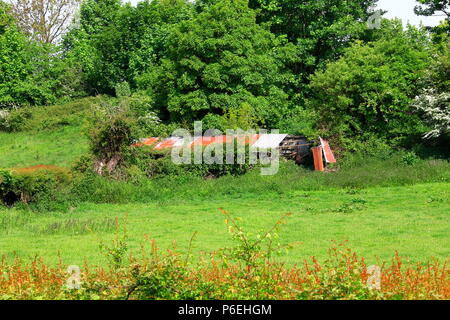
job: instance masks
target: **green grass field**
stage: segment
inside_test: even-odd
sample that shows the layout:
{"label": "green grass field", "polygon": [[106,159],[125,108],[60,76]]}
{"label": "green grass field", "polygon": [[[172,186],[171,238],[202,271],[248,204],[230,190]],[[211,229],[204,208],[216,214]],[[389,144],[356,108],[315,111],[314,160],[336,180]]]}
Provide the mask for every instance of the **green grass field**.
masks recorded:
{"label": "green grass field", "polygon": [[[214,180],[206,180],[186,178],[146,181],[139,185],[108,181],[100,178],[86,184],[91,188],[86,199],[81,199],[68,210],[50,212],[30,210],[22,206],[11,209],[0,206],[0,256],[30,258],[38,255],[50,263],[57,263],[59,256],[67,264],[82,264],[85,258],[91,263],[105,264],[105,258],[100,254],[99,243],[114,238],[116,216],[123,222],[128,215],[127,231],[130,248],[137,251],[146,237],[156,240],[160,247],[169,248],[175,240],[180,250],[185,250],[194,232],[198,233],[194,245],[195,252],[209,252],[232,245],[220,208],[225,209],[235,217],[241,217],[244,228],[254,233],[269,228],[284,214],[293,213],[280,233],[280,243],[296,243],[293,249],[281,255],[280,259],[291,264],[299,263],[312,256],[324,259],[333,241],[348,241],[350,247],[373,263],[377,258],[388,260],[398,251],[401,256],[412,261],[425,261],[435,258],[443,260],[450,256],[449,183],[450,164],[444,161],[421,161],[413,166],[406,166],[393,157],[382,161],[360,161],[355,165],[344,166],[337,173],[317,173],[291,165],[282,170],[278,176],[262,178],[256,171],[241,177],[225,177]],[[63,106],[35,108],[27,130],[15,133],[0,133],[0,168],[26,167],[41,164],[68,167],[80,156],[89,151],[83,118],[87,108],[97,98],[89,98]]]}
{"label": "green grass field", "polygon": [[0,133],[0,168],[27,167],[42,164],[51,164],[66,167],[70,166],[72,161],[83,154],[87,151],[87,139],[80,131],[80,127],[62,127],[55,131],[49,131],[33,132],[31,135],[30,132],[22,132],[14,134],[4,133]]}
{"label": "green grass field", "polygon": [[48,164],[67,167],[71,165],[78,157],[87,152],[88,148],[88,141],[85,132],[86,125],[85,120],[90,108],[97,102],[99,98],[92,97],[74,101],[68,104],[44,107],[37,107],[29,108],[31,112],[31,117],[24,125],[23,131],[12,133],[0,132],[0,168],[12,168],[32,166],[42,164]]}
{"label": "green grass field", "polygon": [[123,222],[128,214],[127,231],[131,248],[137,251],[147,235],[150,239],[155,239],[162,248],[170,247],[174,239],[181,250],[185,250],[193,233],[198,232],[194,247],[197,252],[209,252],[231,245],[224,221],[224,217],[217,209],[222,208],[230,212],[233,216],[242,218],[242,225],[249,231],[265,230],[275,223],[280,216],[289,212],[293,213],[280,233],[280,243],[299,243],[290,251],[279,258],[291,264],[299,263],[312,256],[324,258],[333,241],[349,241],[349,246],[374,263],[377,257],[386,260],[394,256],[396,249],[406,260],[423,261],[433,258],[444,259],[449,257],[449,184],[438,183],[392,188],[374,188],[355,192],[336,191],[294,192],[283,196],[264,195],[255,198],[191,201],[167,204],[133,204],[117,205],[83,204],[68,213],[52,213],[38,214],[17,210],[0,210],[1,247],[0,254],[11,258],[16,255],[23,258],[38,255],[51,263],[57,263],[59,253],[64,263],[81,264],[85,260],[101,264],[105,262],[99,252],[99,242],[113,240],[115,231],[114,218],[118,217]]}

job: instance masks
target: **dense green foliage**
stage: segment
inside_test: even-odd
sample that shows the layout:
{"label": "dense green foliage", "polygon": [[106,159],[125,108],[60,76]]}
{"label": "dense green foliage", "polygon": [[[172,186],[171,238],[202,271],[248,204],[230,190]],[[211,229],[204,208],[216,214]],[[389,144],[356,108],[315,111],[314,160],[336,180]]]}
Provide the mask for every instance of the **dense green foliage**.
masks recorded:
{"label": "dense green foliage", "polygon": [[71,31],[65,38],[65,47],[69,55],[75,57],[80,61],[83,70],[86,88],[91,93],[106,93],[113,94],[115,86],[124,81],[128,81],[134,88],[136,85],[136,79],[141,73],[150,69],[161,57],[165,49],[165,39],[171,26],[182,19],[186,19],[191,16],[190,6],[183,0],[172,1],[162,0],[139,3],[136,8],[129,5],[121,5],[120,0],[101,0],[99,1],[84,1],[81,6],[79,26]]}
{"label": "dense green foliage", "polygon": [[9,10],[9,6],[0,0],[0,109],[9,109],[26,105],[41,105],[53,103],[59,99],[70,99],[84,95],[77,64],[73,59],[65,58],[56,46],[37,42],[27,37],[17,26]]}
{"label": "dense green foliage", "polygon": [[354,40],[367,38],[368,32],[366,22],[373,13],[373,8],[378,0],[337,1],[331,0],[308,0],[304,1],[288,0],[249,0],[250,6],[258,10],[258,23],[269,23],[272,33],[279,35],[286,35],[287,39],[295,45],[298,58],[289,65],[296,77],[296,84],[292,87],[293,93],[300,103],[308,96],[308,77],[328,61],[334,61],[342,55],[344,49],[350,45]]}
{"label": "dense green foliage", "polygon": [[[192,120],[203,120],[205,128],[276,128],[291,134],[302,134],[315,137],[320,133],[334,139],[342,147],[346,146],[349,137],[364,141],[373,136],[390,144],[411,147],[426,133],[437,129],[430,116],[420,111],[431,105],[424,99],[422,108],[417,108],[415,98],[437,87],[440,108],[446,111],[447,101],[440,96],[448,91],[448,74],[444,68],[430,66],[437,60],[444,61],[448,55],[448,22],[431,33],[422,28],[403,30],[400,22],[384,21],[382,29],[372,30],[366,23],[373,14],[377,0],[342,1],[322,0],[293,1],[263,0],[165,0],[143,1],[134,6],[115,0],[86,0],[81,3],[80,11],[60,47],[38,43],[20,32],[3,1],[0,7],[0,107],[4,109],[25,105],[43,105],[88,94],[107,94],[132,101],[131,116],[141,130],[139,135],[167,135],[175,127],[192,128]],[[4,110],[0,112],[0,128],[5,131],[19,131],[25,115]],[[421,5],[416,8],[418,14],[428,15],[437,12],[448,12],[448,1],[419,1]],[[429,75],[430,69],[443,71]]]}
{"label": "dense green foliage", "polygon": [[166,59],[162,60],[161,66],[144,75],[141,79],[141,85],[149,88],[156,98],[155,104],[160,107],[163,114],[169,114],[173,120],[200,120],[209,113],[223,114],[226,110],[240,107],[242,103],[248,103],[253,107],[261,122],[272,128],[289,108],[289,97],[282,87],[293,78],[286,70],[284,62],[294,58],[295,54],[290,46],[286,46],[282,38],[277,38],[268,31],[257,25],[255,13],[247,7],[246,1],[222,1],[208,8],[193,19],[179,24],[168,37]]}
{"label": "dense green foliage", "polygon": [[44,80],[41,73],[37,73],[38,67],[42,65],[42,59],[46,57],[43,55],[42,48],[31,43],[20,31],[17,27],[12,17],[8,12],[8,6],[4,3],[0,1],[0,103],[0,107],[10,108],[22,103],[41,104],[46,103],[51,97],[51,93],[46,85],[48,82],[40,83],[40,80]]}
{"label": "dense green foliage", "polygon": [[[437,28],[403,27],[401,21],[383,19],[380,29],[367,21],[373,18],[377,0],[164,0],[142,1],[135,6],[120,0],[85,0],[58,45],[38,42],[39,36],[22,32],[5,2],[0,0],[0,279],[0,299],[370,299],[448,299],[448,267],[439,263],[448,260],[448,191],[450,180],[450,54],[448,18]],[[191,131],[196,120],[203,120],[202,129],[278,129],[283,133],[317,139],[318,135],[329,139],[339,162],[327,165],[326,172],[313,172],[309,162],[301,166],[282,157],[277,175],[262,176],[263,165],[251,163],[248,145],[239,163],[227,164],[230,144],[193,147],[186,159],[194,163],[175,164],[170,150],[161,151],[142,144],[142,137],[170,137],[177,128]],[[366,262],[342,246],[331,249],[328,260],[326,251],[334,240],[348,242],[372,264],[391,257],[396,250],[410,261],[422,262],[437,258],[432,264],[403,268],[398,256],[390,268],[383,264],[382,290],[368,290]],[[63,289],[65,274],[61,260],[84,266],[82,288],[74,291]],[[183,250],[160,256],[153,245],[147,257],[141,239],[149,236],[166,246],[176,239]],[[448,1],[420,0],[417,14],[448,13]],[[293,223],[286,228],[286,240],[278,239],[279,215],[289,216]],[[123,239],[117,232],[119,214],[129,218]],[[197,151],[220,160],[218,164],[198,163]],[[54,268],[37,261],[21,262],[41,254]],[[194,233],[200,241],[186,245],[187,237]],[[313,264],[297,264],[314,255]],[[238,145],[234,140],[233,157],[237,161]],[[236,215],[245,218],[246,233]],[[231,232],[233,247],[225,235]],[[204,254],[192,260],[191,253]],[[259,231],[275,223],[268,232]],[[102,266],[94,270],[89,263]],[[110,270],[101,269],[109,262]]]}
{"label": "dense green foliage", "polygon": [[378,137],[394,143],[403,138],[423,134],[425,129],[418,114],[414,113],[411,105],[414,98],[419,94],[421,87],[421,80],[430,64],[431,51],[429,41],[424,33],[411,27],[407,31],[402,30],[401,22],[391,22],[385,21],[377,40],[367,43],[357,42],[352,45],[338,61],[330,63],[324,71],[317,72],[312,79],[311,87],[314,91],[314,97],[310,102],[310,107],[320,112],[320,126],[325,129],[328,135],[333,135],[343,138],[373,134]]}

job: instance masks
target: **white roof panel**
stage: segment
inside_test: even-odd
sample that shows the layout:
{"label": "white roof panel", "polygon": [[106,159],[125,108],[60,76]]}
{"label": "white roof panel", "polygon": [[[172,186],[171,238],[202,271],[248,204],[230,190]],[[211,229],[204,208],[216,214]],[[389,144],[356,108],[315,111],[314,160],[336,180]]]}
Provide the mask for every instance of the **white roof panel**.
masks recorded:
{"label": "white roof panel", "polygon": [[287,134],[263,134],[258,140],[256,143],[254,143],[252,147],[260,148],[265,149],[274,148],[278,148],[283,140],[287,137]]}

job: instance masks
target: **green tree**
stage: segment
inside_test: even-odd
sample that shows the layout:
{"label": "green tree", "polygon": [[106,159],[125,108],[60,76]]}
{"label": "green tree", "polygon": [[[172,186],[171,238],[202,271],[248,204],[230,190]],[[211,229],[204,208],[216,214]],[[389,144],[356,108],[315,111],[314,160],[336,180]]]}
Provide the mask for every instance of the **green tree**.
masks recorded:
{"label": "green tree", "polygon": [[[88,93],[95,94],[100,92],[99,87],[98,62],[101,58],[96,43],[97,38],[105,29],[114,24],[117,20],[121,6],[121,0],[83,0],[80,6],[79,13],[75,15],[72,27],[63,39],[64,54],[70,60],[76,62],[77,68],[81,71],[85,88]],[[112,94],[115,83],[114,83],[109,89]]]}
{"label": "green tree", "polygon": [[84,2],[81,7],[79,28],[73,30],[66,38],[66,49],[69,54],[76,56],[82,63],[89,89],[92,93],[96,92],[114,94],[114,89],[117,84],[126,81],[134,88],[136,83],[135,78],[155,64],[165,52],[165,40],[171,25],[191,16],[192,6],[186,0],[157,0],[149,2],[140,2],[135,8],[129,4],[122,5],[120,1],[108,0],[95,1],[89,0]]}
{"label": "green tree", "polygon": [[76,66],[75,61],[64,58],[58,47],[29,39],[20,29],[11,12],[11,8],[0,0],[0,108],[7,108],[18,107],[22,105],[41,105],[53,103],[59,98],[65,96],[69,98],[83,95],[80,81],[80,73]]}
{"label": "green tree", "polygon": [[12,16],[10,6],[0,0],[0,108],[10,108],[14,106],[19,106],[23,104],[43,104],[48,102],[53,98],[51,90],[47,81],[40,83],[44,74],[48,71],[48,67],[42,66],[42,62],[46,60],[46,56],[43,52],[42,48],[30,42],[24,34],[18,28],[15,20]]}
{"label": "green tree", "polygon": [[417,0],[420,4],[415,7],[415,13],[419,15],[430,16],[435,15],[440,12],[441,13],[445,16],[446,16],[447,20],[450,21],[450,1],[448,0]]}
{"label": "green tree", "polygon": [[12,11],[21,30],[33,39],[46,43],[56,43],[60,41],[62,36],[67,30],[73,15],[77,8],[80,0],[16,0],[11,1]]}
{"label": "green tree", "polygon": [[402,27],[401,21],[384,21],[383,27],[379,32],[379,39],[366,44],[360,41],[356,42],[351,48],[345,50],[344,56],[336,62],[329,63],[325,71],[319,71],[314,75],[310,86],[314,93],[314,97],[310,102],[310,107],[317,112],[319,119],[319,127],[326,130],[329,135],[337,136],[342,139],[349,138],[354,139],[370,133],[393,142],[400,138],[423,133],[423,129],[419,117],[413,111],[411,104],[421,88],[421,80],[430,62],[430,43],[424,30],[418,30],[411,26],[405,32]]}
{"label": "green tree", "polygon": [[162,59],[160,66],[143,75],[140,79],[140,86],[147,89],[155,98],[156,104],[165,118],[187,121],[201,119],[210,113],[222,115],[230,108],[239,109],[244,102],[253,108],[261,121],[268,126],[273,126],[280,120],[289,108],[289,98],[283,87],[292,80],[292,75],[285,66],[287,62],[296,59],[293,46],[287,45],[284,38],[274,36],[270,31],[256,23],[256,15],[245,0],[224,0],[207,7],[193,19],[181,22],[172,29],[167,41],[166,58]]}
{"label": "green tree", "polygon": [[446,18],[446,23],[436,28],[433,28],[436,33],[442,30],[450,33],[450,0],[417,0],[420,4],[415,7],[415,12],[417,15],[428,16],[433,16],[440,15]]}
{"label": "green tree", "polygon": [[318,0],[250,0],[250,6],[258,10],[258,23],[269,23],[272,32],[278,35],[286,35],[289,41],[296,45],[299,60],[291,64],[291,69],[297,77],[297,83],[294,89],[301,99],[307,93],[307,85],[309,76],[328,61],[336,61],[342,54],[344,49],[348,47],[355,39],[364,39],[369,37],[366,22],[372,14],[378,0],[356,0],[352,1]]}

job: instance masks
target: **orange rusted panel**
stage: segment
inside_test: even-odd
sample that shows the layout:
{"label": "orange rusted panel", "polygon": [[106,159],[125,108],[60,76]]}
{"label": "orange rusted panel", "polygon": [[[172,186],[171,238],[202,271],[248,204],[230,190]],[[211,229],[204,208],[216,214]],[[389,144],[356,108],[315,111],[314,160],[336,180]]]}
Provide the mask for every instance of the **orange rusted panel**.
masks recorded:
{"label": "orange rusted panel", "polygon": [[207,146],[215,143],[219,143],[224,144],[232,142],[232,137],[230,136],[212,136],[210,137],[201,137],[197,139],[193,142],[193,145],[196,146],[200,145],[203,146]]}
{"label": "orange rusted panel", "polygon": [[328,141],[323,139],[319,137],[320,139],[321,145],[323,149],[324,156],[327,163],[335,163],[337,162],[335,157],[331,149]]}
{"label": "orange rusted panel", "polygon": [[324,166],[322,152],[323,154],[323,150],[322,147],[318,146],[320,147],[315,147],[311,149],[313,153],[315,170],[318,171],[324,171]]}
{"label": "orange rusted panel", "polygon": [[143,139],[139,142],[132,145],[132,146],[137,147],[147,146],[151,146],[157,143],[159,139],[160,138],[150,137],[152,138],[147,138]]}
{"label": "orange rusted panel", "polygon": [[168,138],[162,141],[158,144],[156,145],[154,149],[157,150],[162,150],[172,148],[177,144],[179,143],[181,139],[176,137],[171,137],[173,138]]}
{"label": "orange rusted panel", "polygon": [[[254,134],[256,135],[249,136],[245,136],[245,144],[253,145],[254,144],[260,139],[261,135],[259,134]],[[238,140],[239,142],[239,137]]]}
{"label": "orange rusted panel", "polygon": [[227,136],[223,135],[221,136],[201,137],[197,138],[192,144],[192,145],[196,146],[200,145],[203,146],[208,146],[212,144],[219,143],[223,144],[232,143],[233,139],[237,139],[238,143],[247,144],[253,145],[260,137],[259,133],[254,135],[248,136]]}

